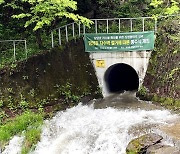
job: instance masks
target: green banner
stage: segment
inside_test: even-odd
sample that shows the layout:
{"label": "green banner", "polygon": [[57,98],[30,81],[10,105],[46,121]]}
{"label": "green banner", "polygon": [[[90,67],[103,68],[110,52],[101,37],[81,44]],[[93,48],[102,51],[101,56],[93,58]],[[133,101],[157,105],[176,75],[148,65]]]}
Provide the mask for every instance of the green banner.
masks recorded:
{"label": "green banner", "polygon": [[129,51],[134,51],[153,50],[154,48],[154,39],[155,41],[154,32],[152,31],[147,31],[143,32],[138,32],[120,33],[98,33],[100,34],[88,33],[84,34],[85,50],[87,52],[102,52]]}

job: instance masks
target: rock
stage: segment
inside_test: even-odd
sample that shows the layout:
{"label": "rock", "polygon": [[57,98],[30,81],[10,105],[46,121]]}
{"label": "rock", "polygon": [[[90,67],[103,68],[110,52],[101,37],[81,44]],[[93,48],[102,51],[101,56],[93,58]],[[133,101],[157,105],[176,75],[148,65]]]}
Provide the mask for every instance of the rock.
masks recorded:
{"label": "rock", "polygon": [[148,148],[147,149],[146,154],[154,154],[155,151],[162,148],[171,147],[167,145],[158,144],[154,144],[156,145],[153,145]]}
{"label": "rock", "polygon": [[85,96],[81,98],[80,101],[81,102],[84,104],[89,104],[87,103],[93,99],[93,98],[89,96]]}
{"label": "rock", "polygon": [[180,154],[180,152],[177,148],[166,145],[165,145],[155,144],[157,145],[153,145],[148,148],[146,152],[146,154]]}
{"label": "rock", "polygon": [[166,125],[159,128],[161,132],[162,131],[164,134],[165,132],[165,135],[172,139],[174,144],[175,144],[175,146],[179,147],[179,151],[180,149],[180,122],[176,122],[178,123],[173,123],[175,124],[171,125],[166,126]]}
{"label": "rock", "polygon": [[138,153],[142,154],[146,152],[147,148],[160,142],[163,138],[162,136],[152,133],[151,133],[144,135],[138,138],[134,139],[131,141],[129,143],[126,149],[127,154]]}

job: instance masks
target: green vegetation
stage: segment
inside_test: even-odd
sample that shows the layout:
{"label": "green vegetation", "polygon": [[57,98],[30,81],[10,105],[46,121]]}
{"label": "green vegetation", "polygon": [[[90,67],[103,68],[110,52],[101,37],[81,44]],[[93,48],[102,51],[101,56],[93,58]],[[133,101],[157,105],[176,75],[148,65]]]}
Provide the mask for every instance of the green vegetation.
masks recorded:
{"label": "green vegetation", "polygon": [[26,112],[25,112],[21,115],[17,116],[17,117],[7,121],[3,124],[0,127],[0,143],[5,146],[10,139],[15,135],[21,135],[25,136],[22,153],[24,154],[29,152],[31,149],[32,147],[33,149],[39,140],[40,138],[41,129],[41,126],[43,122],[43,114],[38,114],[28,111]]}
{"label": "green vegetation", "polygon": [[179,99],[175,99],[168,97],[162,97],[155,95],[154,95],[152,99],[152,101],[157,102],[155,103],[160,103],[160,105],[164,106],[169,109],[174,109],[172,110],[179,111],[180,109],[180,100]]}
{"label": "green vegetation", "polygon": [[29,152],[34,150],[39,140],[40,142],[41,131],[41,127],[40,127],[42,123],[40,122],[40,123],[36,125],[38,126],[33,126],[35,127],[30,129],[24,134],[25,136],[24,142],[23,144],[21,154],[25,154],[29,153]]}
{"label": "green vegetation", "polygon": [[[20,0],[22,1],[17,0],[9,2],[10,1],[4,1],[0,0],[0,40],[27,40],[27,51],[28,53],[27,58],[35,54],[41,53],[45,50],[50,49],[51,45],[51,41],[50,37],[52,29],[73,21],[77,22],[81,22],[87,26],[90,26],[93,22],[84,17],[79,15],[74,12],[77,11],[77,2],[72,0],[59,0],[61,1],[53,0],[40,0],[36,1],[28,0]],[[16,48],[16,60],[14,58],[14,51],[13,42],[0,42],[0,69],[8,64],[14,63],[17,59],[19,61],[26,59],[25,47],[23,42],[15,42]]]}
{"label": "green vegetation", "polygon": [[[51,30],[73,21],[82,23],[89,26],[93,23],[81,15],[89,16],[88,12],[92,13],[90,18],[107,18],[153,16],[156,20],[157,16],[166,15],[178,14],[180,10],[178,0],[127,0],[122,1],[116,0],[112,1],[102,0],[88,0],[84,1],[80,0],[75,1],[71,0],[16,0],[12,1],[0,0],[0,40],[27,40],[27,58],[40,54],[44,54],[51,49]],[[28,69],[20,75],[19,80],[16,80],[7,86],[0,89],[0,143],[4,145],[9,141],[12,136],[17,135],[25,135],[22,153],[25,154],[32,150],[40,139],[41,127],[44,115],[45,107],[50,107],[46,109],[51,113],[55,110],[63,109],[77,104],[82,97],[90,95],[92,91],[91,83],[82,82],[79,87],[74,84],[77,79],[83,81],[86,77],[81,77],[78,73],[78,77],[70,78],[73,74],[75,77],[76,70],[71,73],[63,71],[72,70],[68,67],[64,68],[59,68],[63,72],[62,79],[67,78],[67,80],[61,81],[57,80],[53,82],[50,74],[46,79],[44,74],[49,72],[53,73],[51,65],[54,67],[65,67],[61,63],[57,65],[53,65],[53,61],[49,61],[51,54],[46,57],[35,60],[44,65],[39,68],[33,68],[34,74],[28,74]],[[157,69],[159,57],[168,56],[167,43],[171,44],[170,48],[172,55],[177,55],[179,52],[180,33],[178,28],[179,26],[179,16],[174,19],[170,18],[158,25],[163,32],[157,35],[156,47],[150,62],[153,64],[147,72],[154,77],[160,70]],[[14,56],[13,42],[0,42],[0,69],[5,68],[6,73],[9,75],[4,81],[9,78],[13,80],[16,76],[21,71],[17,61],[22,61],[26,60],[26,56],[25,47],[23,42],[16,42],[16,60]],[[158,95],[154,94],[149,97],[147,88],[142,86],[139,91],[141,96],[150,98],[155,102],[172,109],[176,110],[180,109],[180,104],[179,99],[173,99],[168,96],[159,97]],[[179,89],[179,85],[175,85],[177,79],[177,75],[180,71],[178,66],[173,66],[164,73],[163,79],[156,79],[160,82],[155,86],[172,84],[177,92]],[[69,59],[62,54],[69,49],[64,46],[56,52],[62,52],[61,56],[53,50],[50,51],[61,59],[55,63],[62,61],[68,65],[76,65],[70,59],[77,58],[79,55],[68,52]],[[118,31],[117,21],[109,21],[109,32],[113,32]],[[136,31],[140,31],[142,26],[140,21],[135,21],[137,26],[132,28]],[[98,25],[102,32],[106,32],[106,26],[103,22]],[[123,22],[122,31],[128,31],[129,23]],[[76,68],[82,71],[88,71],[78,62]],[[145,21],[148,26],[147,29],[152,29],[153,25],[151,21]],[[11,120],[6,120],[20,113],[24,113]],[[101,89],[97,87],[95,94],[101,94]],[[39,75],[43,82],[36,86],[36,82],[39,82]],[[29,109],[40,112],[40,114],[30,112]],[[72,35],[72,28],[68,28],[68,32]],[[34,61],[30,61],[31,68],[34,64]],[[23,68],[27,64],[23,62],[21,67]],[[54,101],[57,107],[52,108]],[[33,80],[32,85],[26,84]],[[58,32],[53,34],[58,38]],[[54,75],[54,79],[61,71]],[[21,83],[22,88],[16,84]],[[42,62],[47,61],[47,66]],[[43,87],[41,90],[36,87]],[[51,93],[47,93],[47,88]],[[93,31],[90,27],[89,32]],[[69,40],[73,39],[70,35]],[[162,68],[166,66],[162,64]],[[23,79],[23,82],[18,81]],[[51,80],[53,84],[48,81]],[[84,67],[90,67],[88,65]],[[43,86],[47,86],[45,89]],[[158,46],[160,43],[161,47]]]}
{"label": "green vegetation", "polygon": [[11,121],[11,120],[5,123],[4,125],[0,126],[0,140],[3,141],[7,141],[13,136],[17,134],[22,132],[24,130],[28,130],[28,127],[37,127],[37,125],[41,122],[42,122],[43,118],[42,120],[42,115],[37,114],[30,112],[26,112],[20,116],[17,117]]}
{"label": "green vegetation", "polygon": [[142,85],[139,89],[138,92],[141,96],[146,96],[148,91],[147,88]]}
{"label": "green vegetation", "polygon": [[[1,115],[0,120],[3,121],[7,119],[7,115],[11,117],[11,116],[25,111],[30,109],[36,111],[52,113],[56,111],[63,110],[69,107],[76,105],[82,97],[86,96],[87,100],[91,98],[96,98],[99,93],[97,86],[97,81],[94,74],[94,71],[90,63],[88,55],[82,51],[83,46],[83,42],[79,40],[78,42],[71,41],[63,49],[55,48],[50,52],[47,52],[41,55],[41,54],[28,59],[29,60],[18,63],[12,67],[3,69],[5,75],[1,78],[0,87],[0,91],[1,111]],[[70,46],[76,47],[72,51]],[[76,58],[76,60],[72,59]]]}
{"label": "green vegetation", "polygon": [[171,72],[167,72],[165,78],[163,79],[167,81],[168,79],[170,81],[175,80],[174,75],[179,72],[180,72],[180,68],[176,67],[178,68],[175,68],[171,70],[169,71]]}
{"label": "green vegetation", "polygon": [[66,103],[75,103],[79,102],[80,98],[80,96],[78,96],[72,93],[72,83],[71,85],[68,81],[65,85],[60,85],[62,86],[56,85],[55,87],[57,88],[57,92],[58,92],[60,96],[64,97],[65,104]]}
{"label": "green vegetation", "polygon": [[[84,1],[76,0],[59,0],[61,1],[53,0],[40,0],[36,1],[28,0],[15,0],[10,2],[2,0],[0,2],[0,40],[25,39],[27,40],[28,58],[35,54],[41,53],[51,48],[51,41],[50,37],[52,29],[64,25],[73,21],[78,22],[79,21],[89,27],[92,23],[91,21],[77,14],[80,14],[90,16],[87,14],[93,12],[93,15],[89,18],[129,17],[154,16],[174,14],[179,12],[179,4],[177,0],[164,1],[162,0],[128,0],[122,1],[116,0],[112,1],[100,0],[88,0]],[[16,61],[13,57],[13,46],[12,42],[0,42],[0,68],[1,68]],[[20,61],[26,59],[24,44],[21,42],[16,42],[16,60]],[[112,21],[109,32],[113,32],[117,29],[116,22]],[[140,25],[135,27],[135,31],[140,29],[141,25],[139,20],[133,24]],[[122,25],[122,30],[127,31],[127,22],[125,22],[123,27]],[[69,33],[72,34],[71,25],[68,29]],[[152,26],[151,22],[148,24],[151,28]],[[102,27],[102,29],[106,29]]]}
{"label": "green vegetation", "polygon": [[165,15],[170,15],[174,14],[179,13],[180,9],[179,4],[179,2],[175,0],[165,1],[167,0],[151,0],[153,1],[149,4],[155,8],[152,10],[152,14],[156,16]]}
{"label": "green vegetation", "polygon": [[[164,1],[160,0],[151,0],[153,1],[145,0],[128,0],[122,1],[116,0],[112,1],[100,0],[88,0],[84,2],[80,1],[62,0],[58,1],[54,0],[40,0],[36,1],[28,0],[20,0],[22,1],[15,0],[10,2],[0,0],[0,39],[26,39],[28,46],[28,58],[35,54],[42,53],[50,49],[51,45],[50,33],[52,29],[73,21],[80,21],[84,24],[90,25],[91,22],[78,14],[82,15],[94,11],[94,18],[103,17],[101,18],[112,17],[129,17],[152,16],[174,14],[179,12],[179,6],[177,0]],[[4,89],[9,96],[0,98],[4,105],[7,106],[11,110],[19,110],[17,109],[25,110],[31,107],[34,102],[28,102],[26,98],[33,98],[38,95],[38,91],[34,88],[29,88],[28,94],[22,90],[18,95],[20,96],[19,103],[14,105],[14,100],[15,90],[11,87]],[[13,58],[13,46],[12,42],[0,43],[0,68],[7,66],[11,68],[12,70],[9,74],[13,75],[13,70],[17,65]],[[66,102],[72,99],[70,102],[77,102],[81,96],[74,93],[69,85],[63,85],[57,84],[57,93],[65,98]],[[16,61],[22,61],[26,58],[24,46],[23,42],[17,42],[16,47],[17,52],[16,57]],[[166,52],[166,46],[162,46],[161,49],[156,48],[151,60],[156,66],[158,62],[158,57]],[[167,80],[173,81],[176,75],[179,71],[178,67],[172,67],[167,73],[162,81]],[[176,28],[173,28],[171,34],[163,33],[163,37],[170,38],[176,42],[178,42],[180,33],[175,33]],[[38,109],[41,110],[51,100],[51,96],[48,96],[38,101]],[[109,21],[109,32],[113,32],[118,31],[118,23],[115,21]],[[177,28],[179,23],[172,23],[168,20],[164,23],[168,29],[173,27],[174,24]],[[132,29],[139,31],[142,26],[141,21],[137,21],[136,25],[138,25]],[[148,70],[153,76],[158,72],[153,66],[152,69]],[[106,28],[103,24],[98,23],[103,33],[106,32]],[[122,30],[127,31],[128,23],[122,23]],[[32,77],[24,75],[22,77],[24,81],[29,81]],[[152,29],[152,22],[146,20],[149,29]],[[176,55],[179,51],[179,48],[174,48],[172,52]],[[3,111],[1,113],[1,117],[6,117]],[[68,27],[68,31],[71,33],[73,29]],[[155,44],[163,44],[160,40]],[[143,87],[140,92],[145,93]],[[89,89],[88,91],[83,93],[89,93]],[[55,98],[58,96],[53,96]]]}
{"label": "green vegetation", "polygon": [[99,14],[104,17],[135,17],[146,16],[149,8],[148,9],[148,4],[150,4],[151,3],[147,0],[137,0],[121,1],[117,0],[111,1],[103,0],[99,0],[97,1],[99,8]]}
{"label": "green vegetation", "polygon": [[[77,10],[77,2],[70,0],[59,0],[61,1],[53,0],[39,0],[35,1],[29,0],[21,0],[21,4],[20,4],[16,1],[14,1],[11,3],[9,5],[14,8],[21,8],[19,9],[23,12],[16,15],[11,16],[14,18],[20,19],[24,19],[26,20],[25,27],[27,27],[31,25],[35,25],[33,29],[35,31],[39,29],[43,28],[46,26],[52,26],[52,23],[56,20],[64,17],[72,19],[75,21],[80,21],[84,24],[88,26],[93,22],[91,21],[86,18],[69,12],[70,10],[74,11]],[[27,6],[31,6],[29,8],[29,10],[27,10]],[[22,3],[24,7],[22,9]]]}
{"label": "green vegetation", "polygon": [[128,151],[127,154],[137,154],[137,152],[132,151]]}
{"label": "green vegetation", "polygon": [[103,17],[131,17],[150,16],[155,16],[166,15],[175,14],[179,12],[179,4],[178,0],[169,0],[171,1],[165,0],[137,0],[121,1],[117,0],[111,1],[103,0],[99,0],[97,1],[99,8],[99,14]]}
{"label": "green vegetation", "polygon": [[[169,18],[160,22],[158,28],[159,26],[159,30],[157,34],[156,41],[156,47],[152,53],[149,65],[147,72],[147,76],[149,76],[148,80],[151,82],[145,83],[145,85],[149,90],[149,95],[152,95],[157,94],[158,96],[154,96],[153,99],[156,102],[160,102],[162,106],[163,105],[168,107],[169,108],[173,108],[176,110],[180,109],[178,104],[176,100],[179,98],[179,71],[180,73],[179,64],[179,60],[178,60],[180,48],[179,43],[180,43],[179,36],[179,17],[172,17],[174,18]],[[172,97],[174,101],[173,102],[168,100],[168,98],[165,102],[164,99],[159,99],[159,95],[161,95],[161,97]]]}
{"label": "green vegetation", "polygon": [[141,98],[139,99],[141,99],[154,102],[157,106],[158,105],[162,106],[171,110],[173,110],[178,113],[179,113],[180,109],[180,99],[176,99],[171,97],[160,96],[156,94],[148,93],[145,94],[143,89],[143,93],[142,90],[140,90],[139,92],[138,90],[137,96]]}

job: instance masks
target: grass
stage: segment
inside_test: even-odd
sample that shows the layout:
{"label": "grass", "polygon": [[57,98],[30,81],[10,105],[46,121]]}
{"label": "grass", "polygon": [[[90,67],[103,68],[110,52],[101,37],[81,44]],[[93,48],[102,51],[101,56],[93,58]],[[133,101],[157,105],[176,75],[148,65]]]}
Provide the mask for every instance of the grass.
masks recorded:
{"label": "grass", "polygon": [[22,154],[26,154],[30,151],[35,149],[33,148],[35,148],[38,141],[40,140],[41,130],[40,128],[34,128],[32,129],[31,129],[25,133],[25,138],[21,153]]}
{"label": "grass", "polygon": [[[169,97],[162,97],[161,95],[161,97],[156,94],[153,94],[151,100],[151,101],[156,102],[154,103],[158,105],[158,104],[167,108],[168,109],[176,111],[178,113],[180,113],[180,99],[176,99]],[[148,97],[148,93],[147,95],[144,97]]]}
{"label": "grass", "polygon": [[43,114],[37,114],[30,111],[27,111],[20,115],[15,118],[8,121],[0,127],[0,144],[1,142],[3,146],[4,145],[15,135],[24,135],[25,137],[22,149],[22,154],[26,154],[35,147],[35,146],[40,139],[41,129],[41,127],[43,123]]}

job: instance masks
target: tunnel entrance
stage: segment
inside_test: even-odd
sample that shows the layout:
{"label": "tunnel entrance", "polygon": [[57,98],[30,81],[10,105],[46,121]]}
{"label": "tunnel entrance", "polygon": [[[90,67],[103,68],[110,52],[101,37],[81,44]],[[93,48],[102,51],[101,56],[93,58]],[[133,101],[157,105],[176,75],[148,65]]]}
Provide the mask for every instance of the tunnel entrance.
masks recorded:
{"label": "tunnel entrance", "polygon": [[119,63],[114,65],[113,65],[110,67],[108,69],[105,74],[105,81],[107,85],[109,92],[113,92],[126,91],[130,91],[137,90],[139,86],[139,78],[137,73],[134,69],[134,68],[129,65],[123,63]]}

